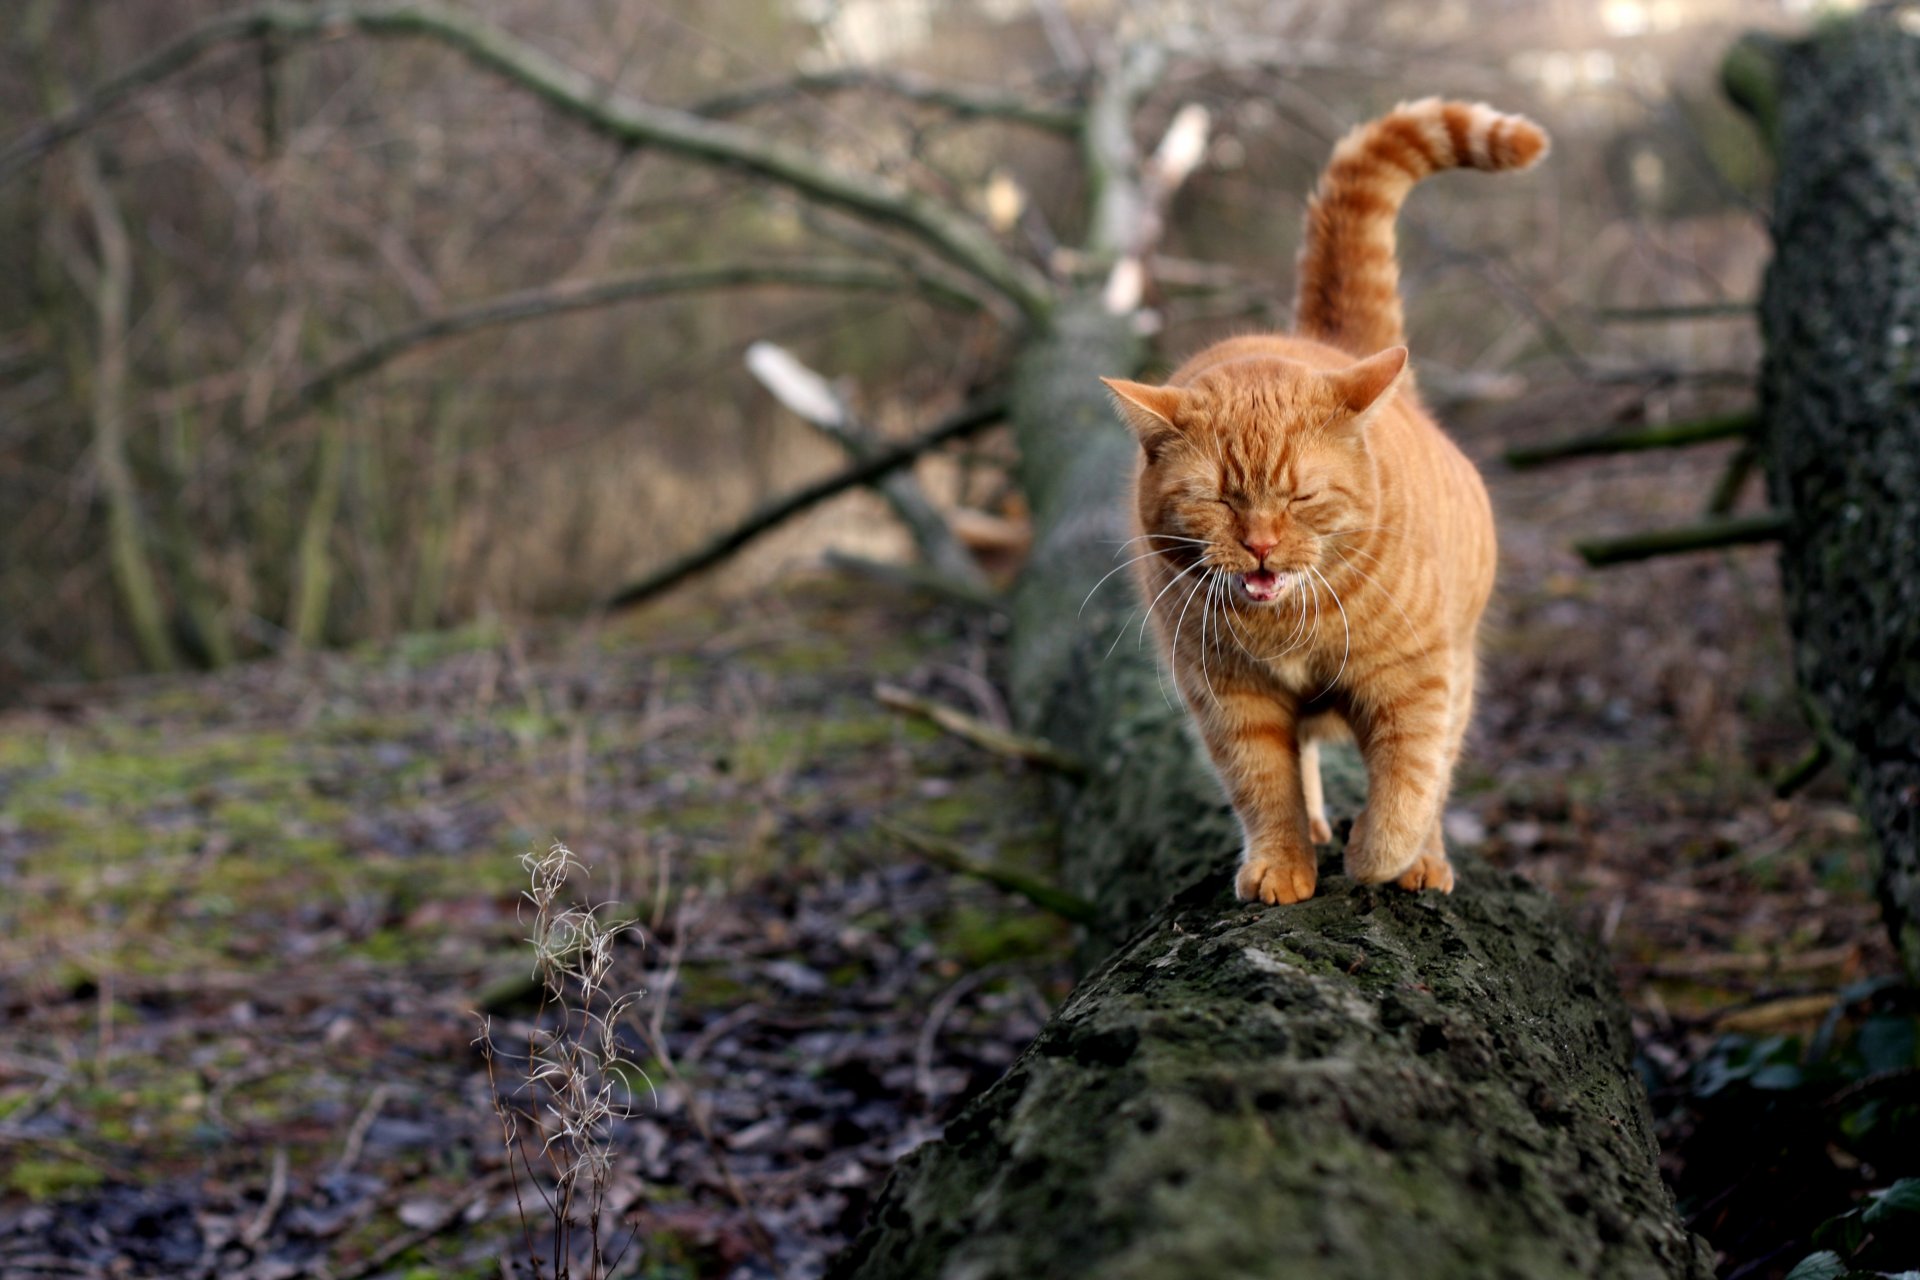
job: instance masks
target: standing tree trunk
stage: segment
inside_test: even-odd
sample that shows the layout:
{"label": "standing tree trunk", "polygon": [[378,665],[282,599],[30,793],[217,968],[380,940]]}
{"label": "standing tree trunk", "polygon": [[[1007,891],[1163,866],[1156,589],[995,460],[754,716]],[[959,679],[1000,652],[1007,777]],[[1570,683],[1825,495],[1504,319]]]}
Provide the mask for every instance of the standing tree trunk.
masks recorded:
{"label": "standing tree trunk", "polygon": [[1143,651],[1125,634],[1129,593],[1108,587],[1078,616],[1081,601],[1126,536],[1121,504],[1136,446],[1115,423],[1095,375],[1131,372],[1139,352],[1126,320],[1070,299],[1027,349],[1011,407],[1037,532],[1032,564],[1014,602],[1013,695],[1024,721],[1090,764],[1083,788],[1062,787],[1066,876],[1099,910],[1093,948],[1109,953],[1011,1070],[894,1173],[862,1235],[838,1266],[841,1277],[1100,1277],[1104,1280],[1180,1280],[1185,1277],[1711,1276],[1711,1252],[1680,1225],[1663,1183],[1623,1014],[1605,959],[1546,896],[1516,877],[1467,861],[1452,897],[1361,887],[1323,868],[1320,895],[1301,906],[1262,909],[1232,899],[1233,821]]}
{"label": "standing tree trunk", "polygon": [[1885,916],[1909,973],[1920,981],[1920,365],[1920,46],[1902,13],[1875,9],[1792,46],[1744,45],[1745,99],[1772,134],[1780,166],[1773,220],[1776,251],[1761,301],[1766,350],[1762,382],[1769,486],[1774,503],[1791,517],[1780,560],[1800,680],[1823,738],[1840,750],[1881,850],[1880,890]]}

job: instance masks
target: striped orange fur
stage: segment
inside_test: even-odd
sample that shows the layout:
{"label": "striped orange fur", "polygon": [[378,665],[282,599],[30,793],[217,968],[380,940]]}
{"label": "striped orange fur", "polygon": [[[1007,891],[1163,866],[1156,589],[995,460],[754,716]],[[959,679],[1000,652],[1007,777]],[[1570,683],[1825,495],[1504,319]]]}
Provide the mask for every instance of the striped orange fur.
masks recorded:
{"label": "striped orange fur", "polygon": [[1423,410],[1408,379],[1392,225],[1414,182],[1446,168],[1523,169],[1546,153],[1547,137],[1533,122],[1479,105],[1429,99],[1400,106],[1339,142],[1309,207],[1298,289],[1296,333],[1233,337],[1193,356],[1162,386],[1106,380],[1143,447],[1136,488],[1138,576],[1165,657],[1239,818],[1246,838],[1236,884],[1241,898],[1288,904],[1312,896],[1317,872],[1311,845],[1332,839],[1320,789],[1317,743],[1351,733],[1367,764],[1370,798],[1347,843],[1346,871],[1360,881],[1450,891],[1455,880],[1442,843],[1441,815],[1473,704],[1476,629],[1494,583],[1495,533],[1487,493],[1475,468]]}

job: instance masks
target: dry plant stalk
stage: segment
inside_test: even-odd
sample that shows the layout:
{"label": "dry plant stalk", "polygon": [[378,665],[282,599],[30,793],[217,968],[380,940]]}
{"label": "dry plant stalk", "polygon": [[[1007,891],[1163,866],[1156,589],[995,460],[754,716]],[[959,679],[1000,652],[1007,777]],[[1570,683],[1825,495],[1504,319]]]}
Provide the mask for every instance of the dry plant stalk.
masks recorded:
{"label": "dry plant stalk", "polygon": [[[530,936],[542,1000],[531,1024],[517,1100],[502,1090],[491,1017],[482,1016],[476,1044],[483,1055],[533,1277],[571,1280],[576,1262],[576,1229],[582,1217],[587,1225],[585,1278],[595,1280],[613,1274],[632,1237],[609,1260],[601,1230],[613,1157],[611,1126],[634,1115],[634,1079],[653,1082],[620,1044],[619,1027],[643,992],[615,993],[609,989],[615,941],[628,932],[639,933],[636,920],[603,921],[603,905],[561,905],[561,894],[573,873],[589,870],[563,843],[554,843],[546,853],[521,855],[530,883],[523,896],[532,913]],[[521,1174],[543,1201],[554,1229],[544,1263],[527,1214]],[[522,1127],[538,1142],[539,1169],[521,1139]]]}

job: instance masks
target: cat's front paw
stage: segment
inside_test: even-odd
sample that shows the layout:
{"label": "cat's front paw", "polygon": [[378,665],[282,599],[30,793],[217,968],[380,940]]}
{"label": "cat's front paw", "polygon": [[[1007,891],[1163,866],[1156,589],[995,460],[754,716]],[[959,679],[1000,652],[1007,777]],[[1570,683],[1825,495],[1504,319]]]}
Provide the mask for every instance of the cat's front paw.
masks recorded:
{"label": "cat's front paw", "polygon": [[1411,891],[1430,889],[1445,893],[1451,893],[1455,884],[1454,872],[1445,853],[1423,852],[1408,869],[1395,880],[1399,887]]}
{"label": "cat's front paw", "polygon": [[1243,901],[1260,901],[1270,905],[1294,904],[1312,897],[1316,887],[1317,869],[1312,858],[1304,853],[1257,854],[1250,850],[1243,857],[1236,879],[1236,895]]}

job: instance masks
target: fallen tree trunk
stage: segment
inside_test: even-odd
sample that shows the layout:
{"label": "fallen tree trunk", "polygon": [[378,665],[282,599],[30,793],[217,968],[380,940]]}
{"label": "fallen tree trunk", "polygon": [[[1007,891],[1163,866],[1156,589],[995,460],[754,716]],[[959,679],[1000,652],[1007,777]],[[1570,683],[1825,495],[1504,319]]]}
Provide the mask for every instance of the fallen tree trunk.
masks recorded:
{"label": "fallen tree trunk", "polygon": [[1881,851],[1880,891],[1886,920],[1910,974],[1920,981],[1920,378],[1914,362],[1920,345],[1920,43],[1906,30],[1906,14],[1874,9],[1794,46],[1747,45],[1748,63],[1772,50],[1771,85],[1750,87],[1772,100],[1749,103],[1772,129],[1780,165],[1773,218],[1776,252],[1763,293],[1765,454],[1772,501],[1791,517],[1780,558],[1799,677],[1822,735],[1843,757]]}
{"label": "fallen tree trunk", "polygon": [[1096,909],[1088,949],[1104,958],[1010,1071],[894,1173],[864,1232],[836,1269],[842,1277],[1101,1277],[1105,1280],[1228,1276],[1347,1277],[1711,1275],[1711,1253],[1679,1224],[1663,1183],[1622,1010],[1603,956],[1546,897],[1520,879],[1465,860],[1452,897],[1357,886],[1326,867],[1316,899],[1277,910],[1235,903],[1228,875],[1236,848],[1232,819],[1128,624],[1131,592],[1108,587],[1076,613],[1126,537],[1121,501],[1137,446],[1114,424],[1095,375],[1131,370],[1139,354],[1127,323],[1084,301],[1066,301],[1026,351],[1011,405],[1037,535],[1031,566],[1015,598],[1011,685],[1023,724],[1090,766],[1084,785],[1061,784],[1064,879]]}

